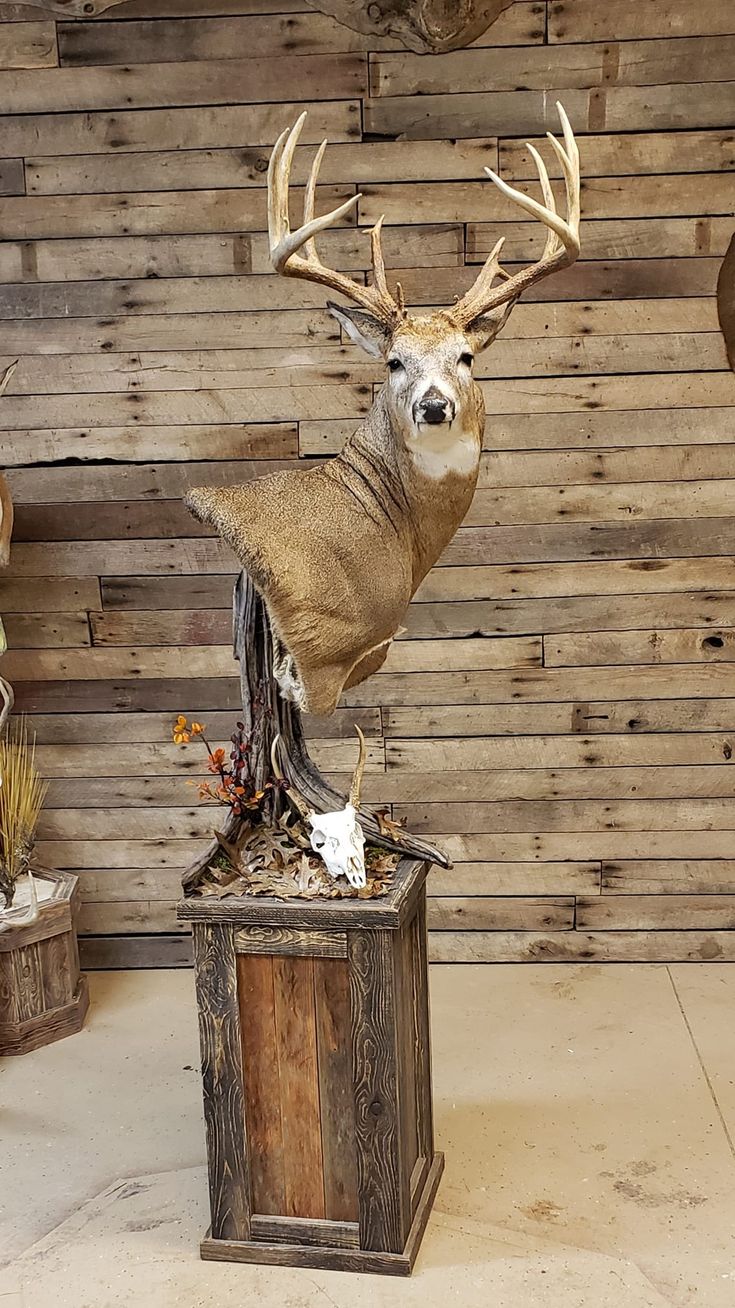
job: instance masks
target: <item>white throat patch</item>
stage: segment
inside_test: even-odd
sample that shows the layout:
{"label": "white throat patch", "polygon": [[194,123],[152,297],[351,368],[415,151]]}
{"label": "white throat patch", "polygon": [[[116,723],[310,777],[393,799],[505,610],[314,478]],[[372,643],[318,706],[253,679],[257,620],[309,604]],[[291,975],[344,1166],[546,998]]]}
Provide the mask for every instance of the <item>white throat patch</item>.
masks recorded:
{"label": "white throat patch", "polygon": [[418,470],[431,479],[440,480],[448,475],[467,476],[475,470],[479,461],[479,446],[475,433],[466,429],[459,420],[439,425],[421,424],[415,437],[407,442],[409,452]]}

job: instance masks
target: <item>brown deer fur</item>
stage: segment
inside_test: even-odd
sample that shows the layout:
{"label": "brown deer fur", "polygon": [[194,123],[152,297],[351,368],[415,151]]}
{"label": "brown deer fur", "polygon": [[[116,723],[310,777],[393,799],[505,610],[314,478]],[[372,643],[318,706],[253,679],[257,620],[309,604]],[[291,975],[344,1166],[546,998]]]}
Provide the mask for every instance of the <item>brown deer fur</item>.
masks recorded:
{"label": "brown deer fur", "polygon": [[[199,519],[208,523],[228,542],[266,600],[274,632],[293,660],[295,673],[303,689],[302,706],[319,715],[333,712],[344,687],[359,683],[382,665],[414,592],[456,531],[472,501],[477,479],[484,422],[484,401],[467,365],[458,365],[460,354],[472,351],[472,345],[445,314],[425,319],[406,319],[386,344],[392,354],[401,355],[407,366],[398,386],[390,374],[372,409],[336,458],[315,469],[277,473],[230,489],[203,488],[190,491],[185,503]],[[428,377],[439,378],[457,406],[454,422],[432,441],[433,428],[425,428],[425,450],[407,411],[407,402]]]}

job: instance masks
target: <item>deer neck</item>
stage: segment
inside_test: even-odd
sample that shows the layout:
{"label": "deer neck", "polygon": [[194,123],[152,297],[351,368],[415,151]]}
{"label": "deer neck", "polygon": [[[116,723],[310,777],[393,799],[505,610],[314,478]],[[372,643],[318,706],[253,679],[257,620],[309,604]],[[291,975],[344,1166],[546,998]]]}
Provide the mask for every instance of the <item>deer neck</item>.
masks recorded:
{"label": "deer neck", "polygon": [[425,438],[410,447],[387,405],[385,390],[380,391],[369,414],[328,467],[331,473],[359,499],[368,513],[404,539],[411,550],[414,587],[427,574],[457,530],[473,498],[479,470],[484,414],[481,392],[476,387],[475,404],[464,421],[456,420],[451,429],[428,430]]}

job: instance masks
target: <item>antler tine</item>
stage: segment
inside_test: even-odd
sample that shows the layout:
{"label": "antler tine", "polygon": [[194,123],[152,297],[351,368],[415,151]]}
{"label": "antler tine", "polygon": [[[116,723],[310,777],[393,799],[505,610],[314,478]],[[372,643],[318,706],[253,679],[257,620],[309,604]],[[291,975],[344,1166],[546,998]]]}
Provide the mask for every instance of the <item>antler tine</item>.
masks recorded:
{"label": "antler tine", "polygon": [[381,218],[371,231],[371,242],[374,282],[372,286],[361,285],[343,273],[329,268],[320,261],[314,239],[321,231],[337,222],[355,207],[363,196],[359,194],[351,196],[334,210],[320,217],[314,217],[317,180],[327,141],[322,142],[314,159],[305,191],[303,224],[293,233],[289,226],[288,200],[291,166],[306,116],[304,111],[289,132],[282,132],[273,147],[268,172],[268,221],[271,263],[278,273],[316,282],[337,291],[374,314],[387,323],[395,321],[400,315],[399,307],[387,289],[380,238]]}
{"label": "antler tine", "polygon": [[[283,196],[282,180],[280,165],[284,144],[290,132],[286,129],[280,134],[275,143],[270,157],[267,176],[268,188],[268,218],[269,240],[272,259],[274,250],[288,233],[288,216],[287,197]],[[298,127],[298,121],[293,130]]]}
{"label": "antler tine", "polygon": [[321,146],[313,165],[305,196],[305,223],[295,232],[290,232],[288,200],[291,167],[295,150],[306,116],[304,111],[290,131],[282,133],[275,145],[271,157],[268,174],[269,210],[269,229],[271,261],[276,271],[285,275],[304,275],[293,267],[288,267],[289,261],[299,250],[311,246],[307,259],[298,261],[307,265],[310,261],[321,268],[313,244],[314,236],[338,220],[357,205],[361,196],[357,193],[328,214],[318,218],[312,218],[317,177],[326,142]]}
{"label": "antler tine", "polygon": [[[580,187],[578,150],[568,118],[561,104],[557,103],[564,139],[564,147],[549,132],[547,134],[561,166],[564,179],[566,196],[566,220],[558,214],[547,170],[541,155],[532,145],[528,144],[529,152],[536,163],[544,204],[509,185],[493,170],[486,167],[485,171],[498,189],[520,207],[542,222],[548,230],[542,257],[534,264],[510,277],[500,266],[498,259],[501,241],[494,247],[480,272],[474,285],[450,312],[455,320],[465,327],[474,320],[503,305],[512,304],[526,288],[547,275],[573,263],[579,254]],[[503,284],[493,288],[493,282],[498,275],[503,278]]]}
{"label": "antler tine", "polygon": [[384,216],[382,214],[370,231],[371,245],[371,257],[373,268],[373,283],[379,294],[388,295],[388,290],[386,279],[381,237]]}
{"label": "antler tine", "polygon": [[362,780],[366,759],[366,742],[362,731],[359,726],[355,723],[355,729],[359,739],[359,752],[358,761],[354,772],[349,794],[349,802],[355,809],[359,808]]}
{"label": "antler tine", "polygon": [[[536,164],[543,196],[545,208],[551,213],[557,214],[555,199],[543,158],[531,143],[527,142],[527,147]],[[553,227],[549,226],[547,232],[546,240],[542,258],[547,258],[557,250],[557,236]]]}
{"label": "antler tine", "polygon": [[[304,204],[304,227],[308,226],[314,221],[316,190],[321,164],[328,142],[324,138],[318,149],[314,159],[305,191]],[[312,236],[304,243],[303,250],[307,259],[318,259],[314,237]]]}

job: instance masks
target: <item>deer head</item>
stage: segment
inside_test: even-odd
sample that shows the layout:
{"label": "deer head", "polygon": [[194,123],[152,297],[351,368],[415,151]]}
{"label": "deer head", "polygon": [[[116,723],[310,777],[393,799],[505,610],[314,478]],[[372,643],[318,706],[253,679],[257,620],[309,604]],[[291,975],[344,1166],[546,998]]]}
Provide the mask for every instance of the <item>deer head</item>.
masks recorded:
{"label": "deer head", "polygon": [[288,193],[291,164],[306,114],[276,141],[269,166],[269,230],[272,264],[278,273],[320,283],[346,296],[357,308],[345,308],[328,301],[328,307],[352,341],[387,365],[385,403],[394,426],[416,457],[459,438],[465,428],[475,428],[483,403],[471,376],[474,357],[494,340],[522,291],[542,278],[574,262],[579,252],[580,187],[578,149],[563,106],[557,104],[564,135],[563,147],[549,132],[548,138],[562,168],[566,192],[567,219],[559,217],[544,161],[533,146],[527,145],[537,165],[544,204],[511,187],[489,168],[484,170],[499,189],[547,227],[546,245],[538,262],[510,277],[498,262],[505,238],[498,240],[472,288],[454,306],[426,316],[408,316],[400,284],[394,296],[388,289],[381,246],[382,217],[371,231],[372,284],[363,286],[344,274],[323,266],[315,248],[315,236],[347,214],[363,198],[356,194],[326,216],[314,218],[315,190],[326,141],[318,149],[306,189],[303,225],[293,233],[289,228]]}

